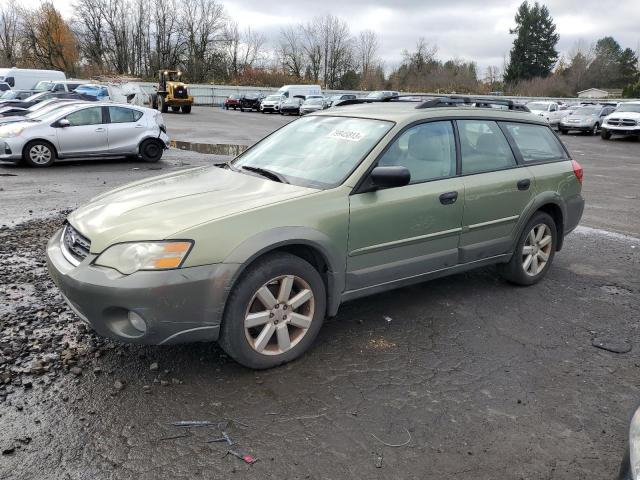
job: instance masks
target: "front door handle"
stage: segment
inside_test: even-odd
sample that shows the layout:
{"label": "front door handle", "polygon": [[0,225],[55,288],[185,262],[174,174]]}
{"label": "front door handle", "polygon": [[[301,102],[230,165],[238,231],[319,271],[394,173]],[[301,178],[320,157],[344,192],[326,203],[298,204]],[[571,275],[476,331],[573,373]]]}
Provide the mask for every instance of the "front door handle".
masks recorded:
{"label": "front door handle", "polygon": [[524,191],[529,189],[531,183],[530,179],[525,179],[518,181],[517,186],[518,190]]}
{"label": "front door handle", "polygon": [[456,191],[452,191],[454,192],[449,192],[441,194],[439,197],[440,203],[444,205],[447,205],[455,203],[458,197],[458,192]]}
{"label": "front door handle", "polygon": [[98,132],[104,132],[105,130],[105,128],[99,127],[100,128],[96,128],[95,131]]}
{"label": "front door handle", "polygon": [[139,128],[137,129],[144,128],[144,125],[138,124],[136,124],[134,128]]}

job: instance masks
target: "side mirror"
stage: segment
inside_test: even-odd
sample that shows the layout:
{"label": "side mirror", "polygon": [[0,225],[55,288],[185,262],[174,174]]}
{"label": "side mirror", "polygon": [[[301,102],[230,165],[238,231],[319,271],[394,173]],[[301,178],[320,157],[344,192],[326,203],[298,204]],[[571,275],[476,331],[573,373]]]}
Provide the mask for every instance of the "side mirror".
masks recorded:
{"label": "side mirror", "polygon": [[65,118],[63,118],[57,122],[57,127],[64,128],[71,126],[71,125],[70,121]]}
{"label": "side mirror", "polygon": [[409,170],[405,167],[401,166],[378,166],[372,170],[369,176],[369,183],[372,190],[391,188],[400,187],[409,184],[411,177]]}

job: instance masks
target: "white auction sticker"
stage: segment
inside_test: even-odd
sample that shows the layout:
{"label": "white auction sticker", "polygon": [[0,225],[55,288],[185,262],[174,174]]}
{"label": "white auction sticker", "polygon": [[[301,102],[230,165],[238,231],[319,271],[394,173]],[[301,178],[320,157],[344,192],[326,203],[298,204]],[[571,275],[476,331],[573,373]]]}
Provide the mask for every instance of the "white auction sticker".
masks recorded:
{"label": "white auction sticker", "polygon": [[328,134],[328,138],[332,138],[344,140],[357,142],[361,140],[364,136],[364,134],[360,132],[355,131],[335,129]]}

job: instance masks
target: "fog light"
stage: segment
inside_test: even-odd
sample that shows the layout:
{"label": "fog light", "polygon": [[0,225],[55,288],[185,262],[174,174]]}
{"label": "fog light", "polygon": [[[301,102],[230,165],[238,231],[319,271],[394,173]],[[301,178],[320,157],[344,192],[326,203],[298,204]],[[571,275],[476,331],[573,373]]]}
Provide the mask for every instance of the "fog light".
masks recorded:
{"label": "fog light", "polygon": [[141,316],[136,313],[132,311],[128,311],[128,318],[132,326],[137,330],[144,334],[146,331],[147,327],[145,322]]}

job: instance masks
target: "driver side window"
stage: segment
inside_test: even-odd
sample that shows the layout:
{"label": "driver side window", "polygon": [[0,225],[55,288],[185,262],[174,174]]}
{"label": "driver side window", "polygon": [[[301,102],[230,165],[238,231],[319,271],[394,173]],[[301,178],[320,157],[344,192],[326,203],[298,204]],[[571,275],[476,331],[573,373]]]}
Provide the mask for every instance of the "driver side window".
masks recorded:
{"label": "driver side window", "polygon": [[378,166],[403,166],[409,170],[411,175],[411,184],[451,177],[456,175],[456,158],[455,139],[452,124],[448,121],[421,124],[410,128],[404,132],[392,144],[379,161]]}
{"label": "driver side window", "polygon": [[80,110],[67,115],[66,119],[70,122],[71,126],[94,125],[103,123],[102,112],[102,107],[92,107]]}

